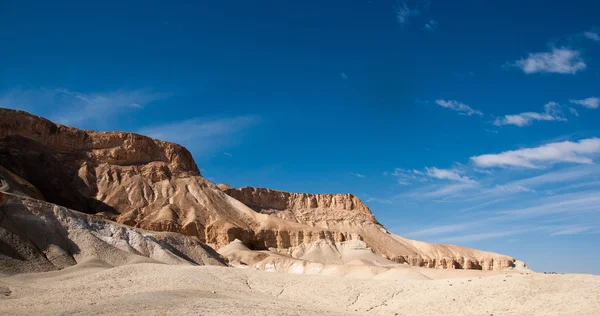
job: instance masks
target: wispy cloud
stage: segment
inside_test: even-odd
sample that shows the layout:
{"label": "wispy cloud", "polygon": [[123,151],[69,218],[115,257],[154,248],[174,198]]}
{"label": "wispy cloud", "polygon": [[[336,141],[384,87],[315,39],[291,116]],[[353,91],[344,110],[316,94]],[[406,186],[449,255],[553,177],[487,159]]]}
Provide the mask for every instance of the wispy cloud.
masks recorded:
{"label": "wispy cloud", "polygon": [[600,42],[600,34],[599,34],[595,32],[587,31],[589,32],[584,32],[584,36],[589,39],[598,42]]}
{"label": "wispy cloud", "polygon": [[231,158],[234,156],[232,154],[228,152],[224,152],[223,154]]}
{"label": "wispy cloud", "polygon": [[568,101],[571,102],[571,103],[581,105],[587,108],[591,109],[595,109],[599,107],[600,105],[600,98],[595,97],[591,97],[589,98],[584,99],[580,100],[576,100],[572,99]]}
{"label": "wispy cloud", "polygon": [[0,106],[10,108],[26,110],[48,117],[52,120],[62,124],[80,124],[105,120],[110,117],[126,111],[138,110],[150,103],[167,98],[172,94],[153,92],[147,89],[125,90],[119,90],[104,92],[79,92],[63,88],[49,89],[41,88],[39,89],[16,89],[6,92],[0,96]]}
{"label": "wispy cloud", "polygon": [[399,184],[404,185],[409,185],[415,182],[427,182],[428,180],[424,177],[424,173],[415,169],[411,170],[399,168],[395,168],[393,172],[385,172],[384,175],[391,175],[397,178]]}
{"label": "wispy cloud", "polygon": [[580,181],[583,179],[596,176],[600,176],[600,166],[596,165],[583,165],[585,166],[580,166],[547,172],[543,174],[532,177],[516,180],[509,183],[508,185],[515,186],[522,186],[530,188],[536,188],[541,186],[562,183],[566,183],[576,181]]}
{"label": "wispy cloud", "polygon": [[409,23],[409,19],[412,17],[419,16],[420,14],[419,10],[415,8],[416,9],[410,9],[407,4],[406,2],[400,2],[395,6],[396,20],[399,24],[403,26]]}
{"label": "wispy cloud", "polygon": [[593,161],[590,156],[594,154],[600,153],[600,138],[590,138],[574,142],[568,141],[546,144],[538,147],[507,151],[497,154],[489,154],[471,157],[471,161],[481,167],[500,167],[513,166],[529,168],[536,168],[544,164],[551,164],[561,162],[566,162],[584,164],[591,164]]}
{"label": "wispy cloud", "polygon": [[443,225],[431,227],[424,229],[416,231],[406,233],[406,235],[411,237],[430,236],[456,232],[468,230],[480,225],[482,221],[471,222],[454,224]]}
{"label": "wispy cloud", "polygon": [[342,73],[339,73],[340,78],[344,80],[347,80],[348,78],[347,74],[344,72],[340,72]]}
{"label": "wispy cloud", "polygon": [[[150,126],[137,131],[141,134],[167,141],[178,143],[184,145],[197,154],[205,154],[222,147],[229,143],[235,142],[235,135],[255,124],[259,121],[259,117],[248,115],[246,116],[241,116],[221,118],[197,118],[154,126]],[[232,154],[224,152],[224,155]]]}
{"label": "wispy cloud", "polygon": [[392,204],[392,201],[388,199],[384,199],[372,197],[368,197],[366,200],[366,202],[373,202],[385,204]]}
{"label": "wispy cloud", "polygon": [[447,180],[459,182],[467,184],[476,184],[477,182],[467,176],[459,174],[462,173],[457,169],[440,169],[436,167],[426,167],[424,171],[413,169],[408,169],[396,168],[391,172],[385,172],[384,175],[391,175],[397,178],[399,184],[408,185],[415,183],[423,183],[428,182],[433,179],[442,180]]}
{"label": "wispy cloud", "polygon": [[404,197],[412,197],[421,199],[442,198],[451,197],[456,195],[462,192],[475,190],[479,188],[479,184],[475,182],[470,182],[468,183],[462,182],[458,183],[451,183],[442,185],[432,186],[427,187],[416,190],[407,194],[401,195]]}
{"label": "wispy cloud", "polygon": [[548,102],[544,107],[545,111],[544,113],[530,112],[525,112],[518,114],[510,115],[506,115],[503,117],[499,117],[494,121],[494,125],[498,126],[509,125],[514,125],[520,127],[528,126],[534,121],[566,121],[567,119],[563,117],[559,104],[555,102]]}
{"label": "wispy cloud", "polygon": [[59,122],[66,124],[72,124],[94,119],[100,116],[112,115],[121,110],[128,108],[141,108],[152,102],[169,97],[172,94],[164,93],[156,93],[145,90],[121,90],[105,93],[81,93],[62,88],[54,90],[72,103],[67,108],[58,114]]}
{"label": "wispy cloud", "polygon": [[438,22],[432,19],[428,21],[424,26],[425,29],[428,30],[432,31],[436,30],[438,26]]}
{"label": "wispy cloud", "polygon": [[353,173],[350,173],[351,175],[359,178],[364,178],[366,177],[362,174],[358,173],[351,172]]}
{"label": "wispy cloud", "polygon": [[579,71],[586,69],[587,65],[581,57],[579,51],[562,47],[564,48],[554,48],[549,52],[530,53],[527,58],[521,59],[511,65],[518,67],[526,74],[541,73],[575,74]]}
{"label": "wispy cloud", "polygon": [[570,113],[575,116],[578,117],[579,115],[578,111],[577,110],[573,108],[569,108]]}
{"label": "wispy cloud", "polygon": [[440,179],[450,180],[465,183],[476,183],[476,181],[466,176],[460,175],[456,170],[440,169],[434,167],[431,168],[426,168],[427,175],[433,178]]}
{"label": "wispy cloud", "polygon": [[531,192],[535,192],[535,190],[529,188],[521,185],[508,184],[510,185],[497,185],[493,188],[487,191],[491,192],[510,193]]}
{"label": "wispy cloud", "polygon": [[557,229],[550,235],[552,236],[569,235],[574,235],[579,234],[590,231],[597,228],[597,227],[593,226],[577,225],[573,225],[569,226],[563,227]]}
{"label": "wispy cloud", "polygon": [[551,197],[556,201],[547,203],[539,202],[534,206],[507,210],[498,213],[511,216],[528,217],[536,217],[560,213],[572,213],[586,211],[595,211],[600,210],[600,192],[596,191],[591,191],[591,192],[572,194]]}
{"label": "wispy cloud", "polygon": [[446,243],[465,243],[477,241],[490,239],[503,237],[520,234],[526,232],[526,230],[511,230],[507,231],[489,232],[463,235],[445,238],[440,241]]}
{"label": "wispy cloud", "polygon": [[478,115],[482,116],[483,114],[480,110],[476,110],[465,104],[455,100],[447,100],[439,99],[434,102],[439,105],[445,108],[447,108],[457,112],[461,115],[465,115],[469,116],[474,115]]}

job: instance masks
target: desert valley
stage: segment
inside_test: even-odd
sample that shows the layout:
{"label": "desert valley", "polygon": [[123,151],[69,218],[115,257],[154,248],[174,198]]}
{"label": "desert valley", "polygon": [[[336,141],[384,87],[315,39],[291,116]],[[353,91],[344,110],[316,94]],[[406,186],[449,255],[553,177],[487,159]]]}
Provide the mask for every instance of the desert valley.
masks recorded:
{"label": "desert valley", "polygon": [[456,245],[425,243],[395,235],[378,222],[367,206],[353,194],[325,194],[293,193],[254,187],[233,188],[225,184],[216,184],[204,178],[189,152],[182,146],[131,133],[81,130],[58,124],[22,111],[0,109],[0,311],[5,315],[100,314],[195,315],[453,315],[596,315],[600,309],[600,276],[589,275],[537,273],[517,258]]}

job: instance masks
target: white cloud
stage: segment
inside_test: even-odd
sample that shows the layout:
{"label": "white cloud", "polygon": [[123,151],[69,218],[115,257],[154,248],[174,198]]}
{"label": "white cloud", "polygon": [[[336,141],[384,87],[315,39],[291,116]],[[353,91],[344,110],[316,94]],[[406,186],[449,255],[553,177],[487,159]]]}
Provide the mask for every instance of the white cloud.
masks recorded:
{"label": "white cloud", "polygon": [[346,73],[344,72],[342,72],[339,74],[341,79],[346,80],[348,79],[348,77]]}
{"label": "white cloud", "polygon": [[469,178],[470,177],[460,175],[456,170],[440,169],[435,167],[430,168],[426,168],[427,175],[433,178],[440,179],[450,180],[465,183],[477,183],[474,180]]}
{"label": "white cloud", "polygon": [[511,151],[507,151],[497,154],[489,154],[471,157],[471,161],[481,167],[500,167],[513,166],[529,168],[534,168],[539,167],[539,164],[549,164],[561,162],[565,162],[585,164],[589,164],[594,163],[590,155],[600,153],[600,138],[589,138],[575,142],[567,141],[547,144],[533,148],[528,148]]}
{"label": "white cloud", "polygon": [[396,17],[397,22],[401,25],[405,25],[409,23],[409,19],[410,17],[419,16],[420,12],[416,9],[409,9],[405,1],[397,5],[395,9]]}
{"label": "white cloud", "polygon": [[523,72],[528,74],[537,73],[549,73],[574,74],[579,71],[586,69],[587,66],[581,57],[579,51],[566,48],[553,48],[551,52],[530,53],[527,58],[518,60],[514,65],[520,68]]}
{"label": "white cloud", "polygon": [[234,156],[232,154],[228,152],[224,152],[223,154],[231,158]]}
{"label": "white cloud", "polygon": [[545,110],[545,113],[529,112],[525,112],[518,114],[510,115],[506,115],[503,117],[499,117],[494,121],[494,125],[498,126],[509,125],[514,125],[520,127],[530,125],[532,121],[566,121],[567,119],[562,116],[560,109],[560,105],[555,102],[549,102],[544,106]]}
{"label": "white cloud", "polygon": [[[162,140],[178,143],[183,145],[194,151],[198,154],[204,154],[225,146],[228,143],[237,141],[233,136],[258,122],[259,118],[255,116],[238,116],[236,117],[210,119],[196,118],[188,120],[169,123],[143,128],[137,132],[141,134]],[[225,152],[224,155],[229,154]]]}
{"label": "white cloud", "polygon": [[595,109],[599,107],[600,105],[600,98],[595,97],[591,97],[589,98],[588,98],[580,100],[570,100],[571,103],[581,105],[588,108],[593,109]]}
{"label": "white cloud", "polygon": [[480,110],[476,110],[465,104],[454,100],[445,100],[439,99],[434,102],[439,105],[445,108],[448,108],[457,112],[462,115],[466,115],[469,116],[474,115],[478,115],[482,116],[483,114]]}
{"label": "white cloud", "polygon": [[358,173],[351,172],[353,173],[349,173],[352,175],[359,178],[364,178],[366,177],[362,174]]}
{"label": "white cloud", "polygon": [[600,42],[600,36],[599,34],[594,32],[591,32],[587,31],[589,32],[584,32],[584,36],[591,40],[598,42]]}

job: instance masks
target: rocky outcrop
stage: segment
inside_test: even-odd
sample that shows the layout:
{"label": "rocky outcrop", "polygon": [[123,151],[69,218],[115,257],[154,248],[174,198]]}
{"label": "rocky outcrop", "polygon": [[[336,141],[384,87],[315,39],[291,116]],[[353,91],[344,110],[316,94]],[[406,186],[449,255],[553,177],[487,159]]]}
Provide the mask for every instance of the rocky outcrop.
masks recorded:
{"label": "rocky outcrop", "polygon": [[40,272],[62,269],[83,262],[91,260],[99,261],[112,266],[141,262],[158,262],[170,264],[207,265],[226,265],[225,260],[212,249],[195,239],[178,234],[145,231],[122,225],[90,215],[80,213],[52,204],[38,200],[0,192],[0,273]]}
{"label": "rocky outcrop", "polygon": [[225,192],[260,213],[272,215],[294,222],[332,231],[342,231],[352,238],[336,238],[332,242],[342,242],[354,239],[364,240],[369,247],[385,258],[397,263],[405,263],[413,266],[444,269],[460,269],[499,270],[514,267],[515,260],[511,257],[483,251],[452,245],[439,245],[410,240],[392,234],[376,221],[370,209],[356,197],[350,194],[314,194],[292,193],[262,188],[243,187],[238,189],[232,188],[224,190]]}
{"label": "rocky outcrop", "polygon": [[244,187],[239,189],[230,188],[223,191],[230,196],[242,202],[255,211],[265,214],[274,215],[284,219],[314,226],[328,221],[339,222],[346,221],[356,223],[360,223],[367,222],[376,223],[375,217],[367,206],[358,198],[351,194],[317,194],[293,193],[263,188]]}
{"label": "rocky outcrop", "polygon": [[5,109],[0,109],[0,138],[23,137],[31,139],[42,145],[57,151],[69,153],[61,157],[75,162],[83,160],[92,165],[97,165],[105,163],[111,165],[129,166],[136,165],[140,166],[152,163],[162,163],[172,174],[195,175],[201,175],[190,153],[183,147],[179,145],[154,139],[133,133],[88,131],[57,124],[43,118],[25,112]]}
{"label": "rocky outcrop", "polygon": [[298,247],[320,241],[325,241],[333,244],[353,240],[361,240],[377,254],[394,262],[433,268],[496,269],[513,266],[514,258],[451,245],[434,245],[408,240],[392,234],[379,224],[367,206],[352,194],[303,194],[256,188],[234,189],[225,185],[218,186],[203,178],[188,151],[181,146],[131,133],[86,131],[55,124],[45,119],[20,111],[0,109],[0,164],[13,175],[28,183],[31,187],[22,186],[22,190],[52,203],[144,230],[172,232],[194,237],[197,241],[219,249],[237,239],[253,250],[280,249]]}

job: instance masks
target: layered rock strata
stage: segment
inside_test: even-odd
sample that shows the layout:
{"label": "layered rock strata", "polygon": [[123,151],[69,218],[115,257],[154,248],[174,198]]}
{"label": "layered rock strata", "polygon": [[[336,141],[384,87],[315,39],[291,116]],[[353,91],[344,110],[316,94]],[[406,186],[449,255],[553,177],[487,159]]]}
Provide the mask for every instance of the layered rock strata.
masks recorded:
{"label": "layered rock strata", "polygon": [[39,197],[49,202],[146,230],[173,232],[195,237],[198,241],[219,249],[237,239],[252,249],[289,248],[324,240],[333,243],[351,240],[362,240],[376,253],[394,262],[435,268],[500,269],[514,266],[514,258],[452,245],[433,245],[405,239],[392,234],[376,221],[369,208],[356,197],[349,194],[298,194],[266,189],[252,188],[234,189],[224,185],[218,186],[203,178],[190,153],[182,146],[131,133],[85,131],[57,124],[25,112],[0,109],[0,165],[32,185],[27,192],[38,191]]}

